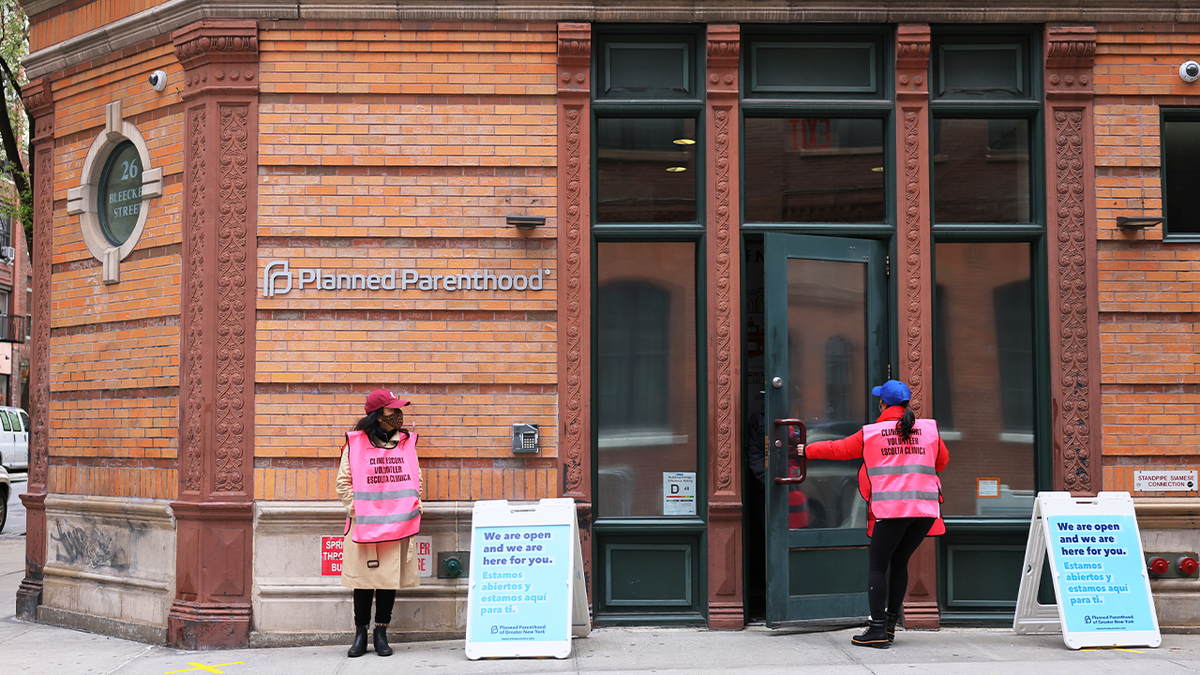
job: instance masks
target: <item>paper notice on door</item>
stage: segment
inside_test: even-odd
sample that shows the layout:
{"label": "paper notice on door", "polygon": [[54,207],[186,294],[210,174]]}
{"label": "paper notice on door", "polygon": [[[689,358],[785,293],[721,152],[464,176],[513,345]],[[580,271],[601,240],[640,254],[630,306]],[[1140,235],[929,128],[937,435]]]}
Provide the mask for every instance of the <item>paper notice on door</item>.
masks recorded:
{"label": "paper notice on door", "polygon": [[696,472],[663,472],[663,515],[678,515],[693,516],[697,515],[695,484],[696,486]]}
{"label": "paper notice on door", "polygon": [[977,477],[977,498],[1000,498],[1000,479],[991,477]]}

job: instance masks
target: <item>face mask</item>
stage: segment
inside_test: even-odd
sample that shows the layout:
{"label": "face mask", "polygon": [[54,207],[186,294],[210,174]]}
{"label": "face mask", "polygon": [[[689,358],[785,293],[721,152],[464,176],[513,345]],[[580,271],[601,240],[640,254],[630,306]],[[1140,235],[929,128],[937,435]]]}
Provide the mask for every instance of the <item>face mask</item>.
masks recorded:
{"label": "face mask", "polygon": [[382,416],[381,415],[380,421],[385,421],[394,428],[401,428],[403,421],[403,413],[398,409],[389,409],[389,412]]}

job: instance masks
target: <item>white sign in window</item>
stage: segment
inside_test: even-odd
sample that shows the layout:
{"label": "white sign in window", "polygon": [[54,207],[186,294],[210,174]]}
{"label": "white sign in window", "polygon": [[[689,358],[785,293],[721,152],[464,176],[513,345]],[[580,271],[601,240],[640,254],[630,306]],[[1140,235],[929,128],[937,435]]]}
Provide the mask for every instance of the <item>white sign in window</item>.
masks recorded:
{"label": "white sign in window", "polygon": [[696,472],[663,472],[663,515],[688,515],[693,516],[697,515],[696,498]]}

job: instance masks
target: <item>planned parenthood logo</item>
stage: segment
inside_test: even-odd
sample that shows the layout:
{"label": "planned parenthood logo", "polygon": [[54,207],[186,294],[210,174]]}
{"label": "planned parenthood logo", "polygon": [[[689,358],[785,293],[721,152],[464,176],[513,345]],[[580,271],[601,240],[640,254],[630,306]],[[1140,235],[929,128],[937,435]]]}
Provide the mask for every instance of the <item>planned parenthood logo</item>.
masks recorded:
{"label": "planned parenthood logo", "polygon": [[453,274],[422,274],[417,269],[390,270],[385,273],[364,274],[332,272],[315,268],[309,268],[292,270],[288,261],[277,260],[266,263],[263,273],[263,297],[270,298],[305,289],[331,291],[343,290],[392,291],[400,290],[445,291],[539,291],[543,289],[543,275],[549,275],[550,271],[539,269],[530,274],[496,273],[490,270],[477,270],[471,273]]}

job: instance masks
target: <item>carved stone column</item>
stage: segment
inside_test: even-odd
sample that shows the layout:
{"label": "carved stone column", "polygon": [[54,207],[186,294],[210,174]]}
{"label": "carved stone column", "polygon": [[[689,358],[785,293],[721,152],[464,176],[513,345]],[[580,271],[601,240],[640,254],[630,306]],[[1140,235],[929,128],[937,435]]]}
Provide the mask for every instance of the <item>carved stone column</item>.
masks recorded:
{"label": "carved stone column", "polygon": [[1081,495],[1095,495],[1092,458],[1099,457],[1101,433],[1100,349],[1096,219],[1093,132],[1093,69],[1097,33],[1092,26],[1057,26],[1046,29],[1044,78],[1047,150],[1047,221],[1050,336],[1052,434],[1054,489]]}
{"label": "carved stone column", "polygon": [[557,294],[558,314],[558,396],[561,427],[558,456],[563,496],[576,499],[589,602],[594,597],[592,580],[590,404],[591,268],[590,223],[590,115],[591,25],[586,23],[559,23],[558,30],[558,257],[559,282]]}
{"label": "carved stone column", "polygon": [[[897,256],[894,267],[898,289],[900,362],[897,376],[908,384],[912,391],[911,407],[919,418],[932,415],[933,326],[932,319],[931,191],[929,85],[927,80],[930,51],[930,29],[928,25],[902,24],[897,29],[896,59],[897,157],[898,211]],[[940,625],[937,597],[936,542],[930,539],[925,541],[911,559],[909,585],[903,610],[905,627],[935,629]]]}
{"label": "carved stone column", "polygon": [[30,436],[27,493],[20,496],[27,512],[26,531],[25,574],[16,594],[16,617],[28,621],[36,620],[37,607],[41,604],[47,549],[45,502],[48,485],[50,379],[49,366],[51,355],[50,331],[53,242],[54,137],[55,130],[54,105],[50,81],[43,77],[22,88],[23,103],[34,121],[31,164],[33,200],[32,272],[34,281],[32,340],[30,418],[33,425]]}
{"label": "carved stone column", "polygon": [[251,620],[252,484],[254,401],[254,313],[256,289],[256,213],[258,62],[257,25],[252,21],[201,21],[173,33],[175,52],[184,69],[184,178],[182,206],[182,259],[179,462],[180,498],[171,504],[177,521],[176,596],[168,617],[168,644],[185,650],[247,647]]}
{"label": "carved stone column", "polygon": [[741,371],[739,191],[738,109],[740,32],[738,25],[709,25],[707,38],[706,191],[710,197],[707,201],[708,319],[707,337],[710,372],[708,434],[709,495],[708,584],[709,626],[715,629],[740,629],[744,627],[743,532],[740,465]]}

